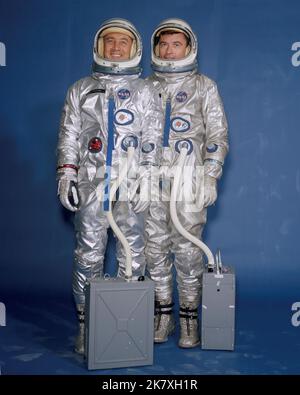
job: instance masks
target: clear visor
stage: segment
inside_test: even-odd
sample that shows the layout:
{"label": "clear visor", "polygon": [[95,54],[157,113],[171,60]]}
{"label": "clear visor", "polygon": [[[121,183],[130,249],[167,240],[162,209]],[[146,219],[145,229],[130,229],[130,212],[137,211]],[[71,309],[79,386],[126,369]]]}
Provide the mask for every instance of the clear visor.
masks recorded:
{"label": "clear visor", "polygon": [[104,29],[99,33],[97,41],[97,52],[99,57],[103,59],[114,61],[118,62],[127,61],[135,57],[137,50],[137,38],[133,32],[124,28],[118,27],[110,27]]}
{"label": "clear visor", "polygon": [[[159,59],[166,59],[160,55],[165,54],[163,49],[166,48],[166,42],[171,42],[173,47],[174,55],[170,54],[170,59],[175,60],[179,60],[183,59],[189,55],[191,51],[191,38],[187,31],[177,28],[169,27],[158,30],[154,36],[153,41],[153,55]],[[179,56],[177,57],[174,58],[174,56]],[[176,50],[176,55],[175,54]]]}

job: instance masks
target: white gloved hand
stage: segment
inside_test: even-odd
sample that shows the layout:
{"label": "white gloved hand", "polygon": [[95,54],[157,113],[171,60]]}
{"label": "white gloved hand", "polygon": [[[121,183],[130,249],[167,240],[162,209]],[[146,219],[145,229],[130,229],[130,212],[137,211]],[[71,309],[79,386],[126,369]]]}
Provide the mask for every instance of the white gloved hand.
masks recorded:
{"label": "white gloved hand", "polygon": [[131,190],[130,195],[130,200],[133,206],[133,210],[137,213],[143,212],[148,208],[150,204],[151,194],[151,172],[152,166],[150,165],[140,166],[138,177]]}
{"label": "white gloved hand", "polygon": [[215,178],[208,175],[205,175],[204,178],[204,207],[206,207],[210,206],[214,204],[217,198],[217,181]]}
{"label": "white gloved hand", "polygon": [[73,212],[77,211],[78,210],[79,200],[77,185],[74,181],[71,181],[67,179],[60,179],[58,185],[58,193],[61,204],[67,209]]}
{"label": "white gloved hand", "polygon": [[77,183],[77,172],[73,169],[68,168],[64,169],[60,169],[58,172],[58,178],[59,178],[57,195],[58,195],[61,203],[65,208],[73,212],[77,211],[79,206],[79,197]]}

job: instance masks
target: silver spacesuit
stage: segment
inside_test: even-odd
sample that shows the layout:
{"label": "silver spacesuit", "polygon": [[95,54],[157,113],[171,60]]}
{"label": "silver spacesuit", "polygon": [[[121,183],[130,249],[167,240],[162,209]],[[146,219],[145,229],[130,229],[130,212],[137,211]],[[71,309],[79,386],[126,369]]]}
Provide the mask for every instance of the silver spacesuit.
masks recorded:
{"label": "silver spacesuit", "polygon": [[[184,173],[190,177],[189,183],[186,182],[184,188],[192,189],[185,195],[194,196],[199,208],[195,211],[195,205],[191,206],[191,201],[183,200],[177,202],[178,217],[185,229],[196,237],[200,239],[206,220],[206,207],[214,202],[217,196],[216,181],[221,177],[224,160],[228,150],[227,123],[222,103],[215,82],[204,75],[197,72],[197,39],[190,26],[180,19],[170,19],[162,22],[152,34],[152,67],[155,73],[149,78],[162,97],[163,106],[162,111],[165,115],[164,146],[161,175],[161,185],[164,197],[169,194],[168,182],[172,184],[172,171],[176,166],[181,146],[185,141],[189,151],[186,163],[188,171]],[[198,331],[198,308],[201,297],[201,279],[203,271],[203,255],[197,247],[178,233],[170,218],[169,201],[165,198],[164,201],[151,202],[146,227],[147,238],[146,249],[146,257],[151,278],[155,281],[156,306],[155,327],[155,343],[165,342],[176,326],[172,310],[173,303],[172,292],[172,261],[169,254],[174,253],[175,257],[174,264],[176,269],[180,308],[180,335],[179,346],[187,348],[194,347],[200,343]],[[171,50],[166,59],[159,56],[161,37],[171,38],[174,47],[179,44],[170,35],[182,33],[186,39],[185,55],[177,60]],[[203,194],[202,205],[199,207],[199,194]],[[168,40],[164,39],[162,45],[169,45]]]}
{"label": "silver spacesuit", "polygon": [[[58,194],[63,205],[70,210],[75,211],[75,229],[77,242],[75,252],[73,275],[73,291],[79,318],[79,334],[76,340],[75,351],[83,353],[85,286],[85,280],[103,275],[103,263],[107,240],[108,223],[104,210],[105,190],[108,175],[112,181],[116,179],[127,155],[127,149],[130,144],[136,148],[133,162],[130,171],[130,177],[127,181],[128,195],[138,173],[140,165],[158,165],[161,135],[159,129],[161,114],[158,106],[159,98],[157,93],[150,84],[139,78],[142,52],[142,42],[139,34],[131,23],[123,19],[112,19],[103,23],[95,36],[93,74],[76,82],[68,91],[62,114],[57,152],[58,158],[57,177],[59,181]],[[143,276],[145,271],[144,238],[144,212],[136,213],[134,204],[126,199],[123,194],[123,198],[116,201],[113,208],[114,218],[129,243],[132,254],[132,267],[133,277]],[[104,58],[105,48],[105,37],[125,36],[130,38],[132,45],[129,59],[118,61],[119,49],[112,49],[115,59]],[[125,254],[119,241],[117,247],[117,258],[119,263],[118,276],[125,276]],[[113,146],[108,149],[109,139]]]}

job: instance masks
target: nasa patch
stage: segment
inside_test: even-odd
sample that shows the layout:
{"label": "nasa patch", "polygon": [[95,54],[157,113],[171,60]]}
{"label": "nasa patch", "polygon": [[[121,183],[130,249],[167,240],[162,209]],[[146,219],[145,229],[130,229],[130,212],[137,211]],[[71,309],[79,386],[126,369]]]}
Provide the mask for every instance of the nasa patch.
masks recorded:
{"label": "nasa patch", "polygon": [[187,97],[187,93],[183,91],[181,91],[177,93],[176,97],[176,101],[178,102],[182,102],[186,101]]}
{"label": "nasa patch", "polygon": [[102,143],[101,139],[97,137],[93,137],[89,142],[88,144],[88,148],[91,153],[97,153],[101,151],[102,147]]}
{"label": "nasa patch", "polygon": [[190,128],[190,123],[186,120],[180,117],[176,117],[171,120],[171,129],[176,132],[180,132],[183,133],[189,130]]}
{"label": "nasa patch", "polygon": [[130,91],[127,89],[120,89],[117,93],[118,97],[122,100],[128,99],[130,96]]}
{"label": "nasa patch", "polygon": [[115,123],[118,125],[128,125],[134,122],[134,115],[131,111],[123,109],[124,110],[118,110],[115,114]]}

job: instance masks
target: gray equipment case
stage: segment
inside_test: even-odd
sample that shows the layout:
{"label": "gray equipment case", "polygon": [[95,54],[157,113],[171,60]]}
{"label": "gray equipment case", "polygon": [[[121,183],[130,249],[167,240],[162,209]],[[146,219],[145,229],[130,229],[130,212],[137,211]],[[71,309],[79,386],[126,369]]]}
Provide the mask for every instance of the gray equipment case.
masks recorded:
{"label": "gray equipment case", "polygon": [[230,267],[223,267],[222,271],[218,274],[215,269],[211,273],[206,269],[203,275],[202,309],[201,332],[201,337],[202,349],[227,350],[234,350],[235,322],[235,275],[233,269]]}
{"label": "gray equipment case", "polygon": [[153,364],[154,296],[154,282],[146,277],[144,281],[129,281],[119,278],[100,278],[89,280],[85,290],[86,299],[85,322],[85,343],[86,357],[88,369],[105,369],[149,365]]}

